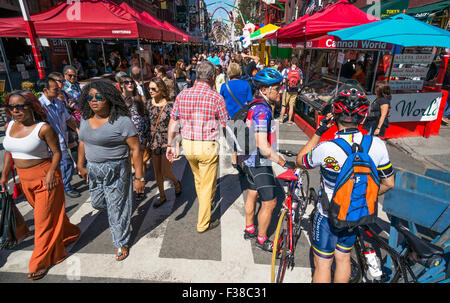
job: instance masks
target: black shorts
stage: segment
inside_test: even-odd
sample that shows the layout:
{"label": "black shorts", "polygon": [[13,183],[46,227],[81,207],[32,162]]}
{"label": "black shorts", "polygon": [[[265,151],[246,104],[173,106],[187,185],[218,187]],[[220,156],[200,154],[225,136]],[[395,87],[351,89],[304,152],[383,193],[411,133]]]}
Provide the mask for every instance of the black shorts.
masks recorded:
{"label": "black shorts", "polygon": [[249,184],[248,189],[257,191],[262,202],[270,201],[276,198],[275,190],[276,186],[276,180],[271,166],[251,167],[244,165],[244,168],[247,175],[247,180]]}

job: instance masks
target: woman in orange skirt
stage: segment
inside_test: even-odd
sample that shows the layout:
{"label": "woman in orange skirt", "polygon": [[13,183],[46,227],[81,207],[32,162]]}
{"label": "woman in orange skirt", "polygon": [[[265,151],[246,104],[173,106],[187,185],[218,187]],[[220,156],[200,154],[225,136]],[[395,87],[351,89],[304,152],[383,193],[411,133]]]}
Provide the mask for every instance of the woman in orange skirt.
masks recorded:
{"label": "woman in orange skirt", "polygon": [[[46,117],[38,100],[30,91],[14,91],[7,95],[5,99],[7,116],[14,119],[5,126],[6,132],[3,144],[6,151],[4,159],[4,167],[0,181],[1,188],[5,191],[11,169],[11,156],[14,161],[23,191],[26,198],[34,209],[35,229],[34,249],[29,264],[29,272],[28,279],[36,280],[45,276],[50,267],[62,261],[66,258],[65,246],[75,241],[80,236],[80,229],[75,225],[71,224],[65,212],[65,195],[59,163],[61,158],[58,137],[49,124],[45,123]],[[58,90],[51,85],[49,89]],[[53,155],[50,157],[49,148]]]}

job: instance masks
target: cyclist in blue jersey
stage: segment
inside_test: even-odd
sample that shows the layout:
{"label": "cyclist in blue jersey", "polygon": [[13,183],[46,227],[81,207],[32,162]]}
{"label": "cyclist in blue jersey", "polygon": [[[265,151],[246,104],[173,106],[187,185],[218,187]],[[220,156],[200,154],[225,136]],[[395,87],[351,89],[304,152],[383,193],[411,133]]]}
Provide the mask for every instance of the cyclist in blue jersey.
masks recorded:
{"label": "cyclist in blue jersey", "polygon": [[[256,139],[256,149],[244,156],[244,167],[249,185],[247,196],[244,207],[246,216],[246,227],[244,231],[244,239],[249,239],[256,238],[256,246],[261,249],[267,251],[272,251],[273,243],[267,237],[267,230],[277,201],[275,193],[276,181],[272,168],[272,161],[284,167],[296,167],[293,162],[289,163],[275,152],[276,147],[275,136],[276,127],[272,115],[271,104],[280,101],[280,95],[281,83],[283,79],[282,75],[274,69],[266,68],[257,73],[254,77],[254,81],[257,86],[257,98],[251,103],[255,103],[249,108],[246,122],[250,132],[249,136]],[[254,224],[256,203],[258,196],[261,201],[261,207],[258,214],[258,225],[257,230]]]}

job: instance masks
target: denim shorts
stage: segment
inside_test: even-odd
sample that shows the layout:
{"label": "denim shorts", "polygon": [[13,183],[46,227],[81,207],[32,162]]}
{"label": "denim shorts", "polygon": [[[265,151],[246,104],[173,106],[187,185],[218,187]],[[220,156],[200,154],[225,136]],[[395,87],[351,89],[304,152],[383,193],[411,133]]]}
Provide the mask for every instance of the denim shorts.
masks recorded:
{"label": "denim shorts", "polygon": [[350,253],[353,247],[356,237],[357,230],[355,229],[351,232],[346,229],[336,229],[330,224],[328,218],[324,216],[317,210],[314,217],[312,236],[313,235],[312,249],[314,254],[322,258],[329,259],[333,258],[336,249],[342,253]]}

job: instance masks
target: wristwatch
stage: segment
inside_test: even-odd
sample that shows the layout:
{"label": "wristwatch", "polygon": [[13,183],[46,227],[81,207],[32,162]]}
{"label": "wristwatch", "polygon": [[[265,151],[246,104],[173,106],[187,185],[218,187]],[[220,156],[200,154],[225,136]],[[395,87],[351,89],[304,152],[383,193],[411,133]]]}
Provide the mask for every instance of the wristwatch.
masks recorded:
{"label": "wristwatch", "polygon": [[139,180],[137,181],[145,182],[145,178],[143,177],[140,178],[134,177],[134,180]]}

